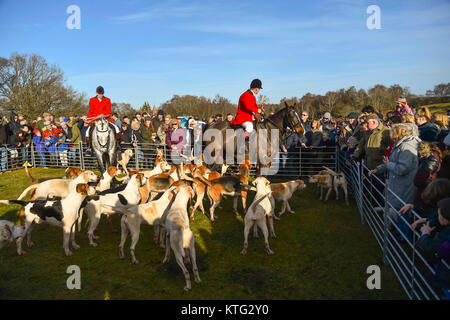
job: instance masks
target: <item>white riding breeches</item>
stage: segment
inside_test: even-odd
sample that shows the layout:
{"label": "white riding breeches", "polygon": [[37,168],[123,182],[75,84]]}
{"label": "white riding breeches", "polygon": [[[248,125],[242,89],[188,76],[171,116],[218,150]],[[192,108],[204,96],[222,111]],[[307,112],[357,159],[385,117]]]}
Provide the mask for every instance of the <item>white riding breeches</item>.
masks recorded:
{"label": "white riding breeches", "polygon": [[246,132],[251,133],[253,130],[253,123],[249,121],[242,123],[242,127],[244,128]]}
{"label": "white riding breeches", "polygon": [[[111,124],[112,124],[115,129],[116,133],[120,133],[120,131],[119,126],[118,128],[115,124],[108,122]],[[89,134],[91,126],[88,126],[88,128],[86,132],[86,137],[89,137]]]}

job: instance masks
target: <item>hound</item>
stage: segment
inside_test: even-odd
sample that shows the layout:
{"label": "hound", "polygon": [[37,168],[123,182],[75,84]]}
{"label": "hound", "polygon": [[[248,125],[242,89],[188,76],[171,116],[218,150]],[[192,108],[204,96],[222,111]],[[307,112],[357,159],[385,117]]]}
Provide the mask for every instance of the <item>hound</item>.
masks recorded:
{"label": "hound", "polygon": [[[114,190],[107,190],[94,197],[88,201],[84,209],[87,213],[89,218],[89,222],[88,237],[90,246],[96,246],[98,245],[92,240],[100,238],[94,234],[100,220],[101,214],[104,214],[108,216],[116,212],[115,207],[120,206],[119,203],[126,204],[138,204],[141,199],[139,188],[143,186],[146,182],[146,178],[141,174],[137,174],[132,176],[131,180],[126,186],[124,190],[117,192]],[[112,209],[105,209],[104,204],[109,205]]]}
{"label": "hound", "polygon": [[333,179],[332,175],[328,174],[319,175],[318,173],[318,175],[314,175],[309,178],[309,183],[317,183],[317,184],[320,189],[320,195],[319,200],[322,200],[323,196],[323,189],[327,189],[326,197],[325,197],[324,201],[327,201],[332,190],[333,184]]}
{"label": "hound", "polygon": [[190,228],[187,210],[187,203],[194,195],[192,188],[187,186],[182,186],[173,191],[177,192],[175,199],[163,220],[165,220],[166,240],[166,251],[163,263],[168,263],[170,259],[170,248],[172,248],[177,262],[182,270],[185,277],[186,283],[184,290],[187,291],[191,289],[191,284],[189,272],[184,264],[192,263],[195,282],[199,283],[201,282],[196,261],[195,244],[194,235]]}
{"label": "hound", "polygon": [[140,228],[141,224],[154,225],[154,238],[155,244],[158,244],[158,237],[163,248],[165,246],[162,229],[160,231],[161,219],[164,213],[170,206],[173,196],[172,191],[177,187],[171,187],[157,200],[148,203],[137,205],[127,205],[117,204],[113,209],[108,205],[101,205],[105,208],[110,210],[112,209],[121,212],[123,215],[121,219],[121,239],[119,247],[119,255],[120,259],[124,259],[124,253],[123,248],[130,231],[132,241],[130,248],[131,260],[134,265],[139,263],[135,256],[135,248],[139,240]]}
{"label": "hound", "polygon": [[17,241],[19,255],[26,253],[22,249],[22,242],[25,236],[27,236],[27,244],[30,248],[34,244],[31,240],[31,234],[35,223],[39,224],[43,222],[63,228],[63,246],[66,256],[73,255],[69,248],[69,239],[74,249],[79,249],[79,245],[75,241],[75,232],[72,232],[72,228],[75,224],[81,204],[86,196],[95,194],[95,190],[86,183],[76,183],[72,188],[69,194],[64,199],[55,201],[37,200],[27,202],[19,200],[1,200],[0,203],[9,204],[20,204],[24,207],[25,215],[25,227],[21,236]]}
{"label": "hound", "polygon": [[6,245],[16,240],[17,252],[20,256],[18,242],[19,239],[22,235],[24,231],[24,227],[22,226],[16,226],[13,222],[5,220],[0,220],[0,249]]}
{"label": "hound", "polygon": [[128,176],[128,173],[127,166],[129,162],[133,155],[133,151],[130,149],[128,149],[126,150],[120,154],[120,160],[117,161],[117,170],[119,167],[119,165],[121,165]]}
{"label": "hound", "polygon": [[121,172],[118,168],[114,166],[110,166],[103,174],[98,183],[95,189],[96,189],[97,192],[101,192],[111,188],[111,183],[112,181],[116,176],[121,174]]}
{"label": "hound", "polygon": [[75,167],[70,168],[70,167],[65,170],[65,177],[69,179],[73,179],[77,178],[80,174],[84,172],[81,168]]}
{"label": "hound", "polygon": [[31,200],[40,199],[47,199],[49,195],[54,195],[52,196],[57,197],[66,198],[76,185],[82,183],[97,182],[97,176],[91,171],[85,171],[76,178],[72,180],[68,179],[55,179],[49,180],[36,184],[30,186],[24,190],[17,200],[23,199],[30,190],[35,189],[34,193]]}
{"label": "hound", "polygon": [[338,173],[327,167],[323,167],[333,176],[333,185],[336,195],[336,200],[339,200],[339,187],[343,189],[346,204],[349,205],[348,198],[347,181],[344,174],[342,172]]}
{"label": "hound", "polygon": [[244,221],[245,225],[244,230],[244,247],[240,254],[244,255],[247,253],[248,245],[248,235],[250,230],[253,225],[258,226],[263,232],[266,250],[269,255],[274,254],[269,245],[268,238],[268,230],[266,220],[266,215],[270,217],[272,210],[272,206],[269,198],[272,192],[270,188],[270,183],[265,177],[260,177],[254,180],[254,184],[256,187],[257,192],[253,202],[249,207],[245,215]]}
{"label": "hound", "polygon": [[[294,213],[290,206],[288,202],[291,198],[295,191],[302,190],[307,187],[303,180],[294,180],[288,182],[282,183],[270,184],[270,188],[272,192],[272,196],[270,198],[273,210],[275,209],[275,201],[282,201],[282,206],[281,211],[277,214],[279,218],[285,212],[287,207],[289,213]],[[275,215],[273,216],[277,219]]]}

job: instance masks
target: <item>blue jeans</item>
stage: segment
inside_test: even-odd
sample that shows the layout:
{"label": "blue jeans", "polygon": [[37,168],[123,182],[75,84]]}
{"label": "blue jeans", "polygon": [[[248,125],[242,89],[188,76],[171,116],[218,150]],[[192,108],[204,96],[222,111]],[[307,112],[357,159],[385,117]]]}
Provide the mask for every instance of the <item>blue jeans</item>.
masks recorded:
{"label": "blue jeans", "polygon": [[28,161],[29,152],[28,148],[24,147],[22,147],[21,150],[21,155],[22,163],[26,163],[24,162]]}
{"label": "blue jeans", "polygon": [[46,151],[38,151],[37,153],[40,159],[40,163],[39,163],[41,167],[46,167],[45,152]]}
{"label": "blue jeans", "polygon": [[7,148],[4,146],[0,146],[0,171],[5,171],[7,167]]}

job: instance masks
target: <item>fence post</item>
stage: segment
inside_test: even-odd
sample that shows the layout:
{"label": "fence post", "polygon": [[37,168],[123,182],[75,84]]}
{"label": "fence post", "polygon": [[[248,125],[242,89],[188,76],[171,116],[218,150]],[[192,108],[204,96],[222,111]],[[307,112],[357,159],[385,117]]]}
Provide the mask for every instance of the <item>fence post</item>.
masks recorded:
{"label": "fence post", "polygon": [[361,214],[361,223],[364,224],[365,224],[364,212],[363,207],[363,163],[361,162],[357,162],[357,166],[358,184],[357,182],[358,188],[358,197],[359,207]]}
{"label": "fence post", "polygon": [[383,234],[383,261],[385,265],[389,265],[388,259],[387,256],[388,236],[389,228],[390,225],[389,220],[389,215],[388,195],[389,189],[388,191],[389,179],[386,179],[385,184],[383,195],[385,203],[384,204],[384,217],[383,222],[384,220],[383,227],[384,225]]}
{"label": "fence post", "polygon": [[83,142],[81,141],[79,142],[80,152],[80,167],[83,171],[85,169],[84,166],[84,161],[83,146]]}
{"label": "fence post", "polygon": [[138,149],[138,145],[136,142],[136,146],[134,147],[135,151],[134,149],[135,157],[135,169],[138,170],[139,170],[139,158]]}
{"label": "fence post", "polygon": [[37,167],[36,166],[35,158],[34,145],[32,141],[30,149],[31,151],[31,160],[33,168]]}
{"label": "fence post", "polygon": [[[300,145],[299,150],[299,162],[298,160],[299,168],[299,177],[303,176],[302,175],[302,150],[301,152],[302,148]],[[287,160],[289,161],[289,157]],[[288,155],[287,155],[288,157],[290,156]]]}

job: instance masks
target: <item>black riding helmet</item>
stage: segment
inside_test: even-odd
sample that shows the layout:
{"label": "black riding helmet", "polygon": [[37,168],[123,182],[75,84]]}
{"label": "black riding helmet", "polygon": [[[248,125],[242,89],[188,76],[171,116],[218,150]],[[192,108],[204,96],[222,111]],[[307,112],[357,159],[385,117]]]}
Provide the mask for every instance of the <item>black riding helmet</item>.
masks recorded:
{"label": "black riding helmet", "polygon": [[96,90],[96,93],[101,94],[103,95],[104,93],[104,88],[102,86],[98,86]]}
{"label": "black riding helmet", "polygon": [[262,89],[262,84],[261,80],[257,79],[253,79],[255,80],[252,80],[250,87],[250,89],[257,88]]}

